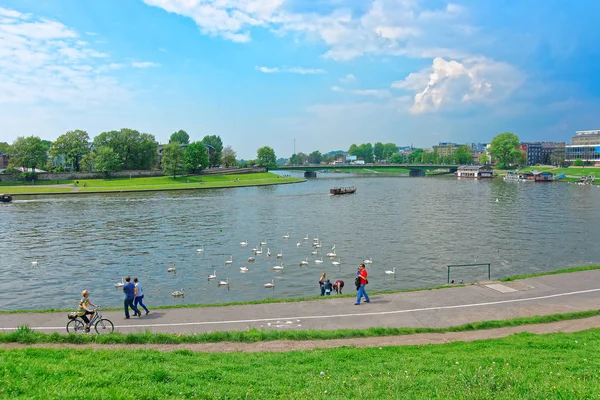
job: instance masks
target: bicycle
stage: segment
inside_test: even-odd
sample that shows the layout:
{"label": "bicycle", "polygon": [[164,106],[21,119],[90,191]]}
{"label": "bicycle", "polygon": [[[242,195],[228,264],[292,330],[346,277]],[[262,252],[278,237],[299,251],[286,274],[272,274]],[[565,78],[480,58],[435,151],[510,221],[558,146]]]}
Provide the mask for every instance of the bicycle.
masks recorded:
{"label": "bicycle", "polygon": [[87,331],[84,327],[86,323],[75,313],[69,313],[69,319],[71,319],[67,324],[66,328],[68,333],[74,333],[76,334],[89,332],[91,327],[94,326],[96,333],[101,334],[108,334],[114,332],[114,325],[109,319],[103,318],[100,312],[100,307],[96,307],[93,311],[95,311],[93,318],[89,322]]}

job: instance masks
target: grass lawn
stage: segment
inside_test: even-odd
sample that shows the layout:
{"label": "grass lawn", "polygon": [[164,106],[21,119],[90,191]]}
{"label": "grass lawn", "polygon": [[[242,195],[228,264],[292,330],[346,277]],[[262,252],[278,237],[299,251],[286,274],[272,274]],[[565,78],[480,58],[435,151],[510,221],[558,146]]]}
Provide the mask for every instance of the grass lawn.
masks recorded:
{"label": "grass lawn", "polygon": [[[272,173],[264,173],[239,174],[231,175],[189,176],[179,176],[175,178],[166,176],[152,177],[101,179],[85,179],[79,180],[77,193],[93,192],[124,191],[165,190],[171,190],[197,188],[237,187],[244,186],[278,184],[304,181],[303,179],[293,178],[284,178]],[[24,185],[20,183],[13,183],[8,187],[7,182],[3,182],[5,187],[4,191],[14,194],[38,194],[74,192],[73,180],[68,181],[58,181],[62,185],[68,185],[68,187],[47,187],[48,184],[57,185],[56,181],[44,181],[42,185],[37,184],[43,181],[38,181],[35,185]]]}
{"label": "grass lawn", "polygon": [[47,349],[36,348],[0,350],[0,398],[93,398],[148,399],[178,398],[315,399],[342,399],[433,398],[488,399],[597,398],[600,393],[598,373],[600,366],[600,329],[568,334],[535,335],[526,333],[511,336],[506,338],[465,343],[458,342],[441,345],[371,348],[342,348],[280,353],[197,353],[186,350],[163,352],[151,350],[131,350]]}

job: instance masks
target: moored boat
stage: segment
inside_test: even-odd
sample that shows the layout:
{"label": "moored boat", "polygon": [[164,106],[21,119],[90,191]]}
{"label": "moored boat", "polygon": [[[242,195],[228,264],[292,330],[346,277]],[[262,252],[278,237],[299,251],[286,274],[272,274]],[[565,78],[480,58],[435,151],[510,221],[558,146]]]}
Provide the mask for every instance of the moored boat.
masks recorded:
{"label": "moored boat", "polygon": [[356,187],[354,186],[350,186],[352,187],[338,187],[330,189],[330,194],[333,195],[351,194],[356,192]]}
{"label": "moored boat", "polygon": [[0,194],[0,202],[6,202],[4,203],[12,202],[12,196],[8,194]]}
{"label": "moored boat", "polygon": [[526,181],[526,180],[522,173],[517,172],[513,171],[509,171],[503,179],[505,181],[509,181],[522,182]]}

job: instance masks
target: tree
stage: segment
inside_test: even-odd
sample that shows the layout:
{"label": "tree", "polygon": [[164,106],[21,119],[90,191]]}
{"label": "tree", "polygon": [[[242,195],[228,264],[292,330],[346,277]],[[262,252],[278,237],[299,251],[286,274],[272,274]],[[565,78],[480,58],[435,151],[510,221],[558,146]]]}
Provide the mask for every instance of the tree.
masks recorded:
{"label": "tree", "polygon": [[455,163],[460,164],[472,164],[473,160],[471,147],[467,145],[464,145],[457,148],[454,153],[454,159]]}
{"label": "tree", "polygon": [[310,164],[320,164],[323,158],[322,154],[318,150],[314,150],[316,151],[311,152],[308,157],[308,160]]}
{"label": "tree", "polygon": [[392,154],[389,158],[389,162],[393,164],[401,164],[405,162],[403,154],[399,153],[394,153],[396,154]]}
{"label": "tree", "polygon": [[574,162],[573,166],[583,167],[584,165],[584,163],[582,159],[581,158],[577,158]]}
{"label": "tree", "polygon": [[293,154],[288,161],[288,164],[291,165],[296,165],[297,163],[297,155],[295,154]]}
{"label": "tree", "polygon": [[490,153],[497,161],[497,165],[501,168],[505,168],[519,159],[520,151],[516,148],[519,144],[519,137],[511,132],[505,132],[499,134],[492,139]]}
{"label": "tree", "polygon": [[210,136],[206,136],[202,139],[202,143],[209,146],[209,166],[217,166],[220,164],[223,147],[223,143],[220,137],[221,136],[214,135]]}
{"label": "tree", "polygon": [[258,164],[260,166],[273,169],[277,167],[276,161],[277,159],[274,151],[271,147],[267,146],[263,146],[257,150],[257,159],[256,161]]}
{"label": "tree", "polygon": [[94,171],[94,167],[96,160],[96,154],[93,152],[89,152],[82,157],[80,165],[80,170],[83,171],[90,172]]}
{"label": "tree", "polygon": [[221,163],[227,167],[236,165],[236,158],[237,154],[236,153],[232,148],[231,146],[227,146],[223,149],[221,157]]}
{"label": "tree", "polygon": [[187,132],[183,130],[178,130],[180,131],[175,132],[170,136],[169,143],[171,143],[176,142],[182,144],[189,144],[189,136]]}
{"label": "tree", "polygon": [[111,147],[106,146],[102,146],[97,148],[95,152],[96,154],[94,168],[96,171],[101,172],[108,176],[111,174],[120,170],[122,166],[122,161],[120,157]]}
{"label": "tree", "polygon": [[392,143],[387,143],[385,144],[384,145],[383,153],[382,155],[383,159],[389,159],[390,157],[398,152],[398,147],[396,144]]}
{"label": "tree", "polygon": [[135,130],[125,128],[118,131],[114,131],[104,132],[95,137],[93,143],[93,148],[96,149],[103,146],[107,146],[113,149],[119,156],[122,161],[122,165],[124,169],[150,169],[156,164],[157,150],[157,144],[154,136],[149,134],[142,134]]}
{"label": "tree", "polygon": [[90,139],[88,133],[82,130],[76,130],[72,131],[69,131],[62,135],[60,135],[52,145],[50,149],[50,153],[52,157],[64,157],[67,164],[71,164],[76,171],[80,171],[80,164],[81,160],[86,154],[90,152]]}
{"label": "tree", "polygon": [[14,141],[12,145],[11,164],[25,168],[31,168],[32,172],[37,168],[45,165],[47,161],[47,156],[44,144],[40,138],[36,136],[30,136],[28,137],[19,137]]}
{"label": "tree", "polygon": [[8,143],[4,142],[0,142],[0,152],[3,153],[10,155],[12,150],[10,145]]}
{"label": "tree", "polygon": [[304,165],[307,163],[308,157],[305,153],[301,152],[297,154],[296,155],[295,165]]}
{"label": "tree", "polygon": [[174,142],[168,144],[163,147],[162,154],[162,159],[161,163],[163,171],[166,175],[173,175],[173,178],[184,169],[183,161],[184,159],[184,151],[182,148],[180,143]]}
{"label": "tree", "polygon": [[484,165],[488,164],[488,157],[486,153],[482,153],[478,158],[478,162],[480,165]]}
{"label": "tree", "polygon": [[407,162],[411,164],[419,163],[423,162],[422,157],[423,159],[424,150],[419,148],[420,149],[416,149],[409,154],[408,154],[407,158]]}
{"label": "tree", "polygon": [[[186,148],[184,152],[183,158],[183,162],[186,172],[190,173],[194,173],[202,170],[208,167],[209,163],[208,157],[207,150],[206,146],[201,142],[191,142]],[[163,155],[164,153],[164,147],[163,149]]]}
{"label": "tree", "polygon": [[385,148],[383,143],[379,142],[378,142],[374,144],[373,149],[373,153],[376,161],[379,161],[384,159],[384,152]]}

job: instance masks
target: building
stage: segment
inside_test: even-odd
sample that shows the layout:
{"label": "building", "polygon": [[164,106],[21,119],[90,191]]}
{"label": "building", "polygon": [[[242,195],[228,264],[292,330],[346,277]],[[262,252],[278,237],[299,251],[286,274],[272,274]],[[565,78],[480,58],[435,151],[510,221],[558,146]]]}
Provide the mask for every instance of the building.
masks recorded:
{"label": "building", "polygon": [[453,155],[456,150],[460,145],[455,143],[443,142],[439,142],[439,144],[433,146],[433,151],[437,153],[441,158],[450,157]]}
{"label": "building", "polygon": [[565,142],[542,142],[542,147],[541,154],[542,164],[549,165],[553,165],[558,166],[563,164],[565,159]]}
{"label": "building", "polygon": [[0,152],[0,169],[6,169],[8,165],[8,155],[4,153]]}
{"label": "building", "polygon": [[486,148],[488,144],[484,143],[471,143],[470,146],[472,150],[473,153],[482,153],[486,151]]}
{"label": "building", "polygon": [[460,178],[493,178],[493,168],[489,165],[466,165],[464,166],[460,166],[457,171],[456,176]]}
{"label": "building", "polygon": [[527,160],[527,165],[531,165],[542,164],[542,146],[541,142],[523,142],[516,148],[524,152]]}
{"label": "building", "polygon": [[584,162],[588,163],[592,163],[596,165],[600,165],[600,130],[594,130],[590,131],[577,131],[576,134],[572,139],[572,144],[565,146],[565,162],[572,164],[578,159],[580,159]]}

